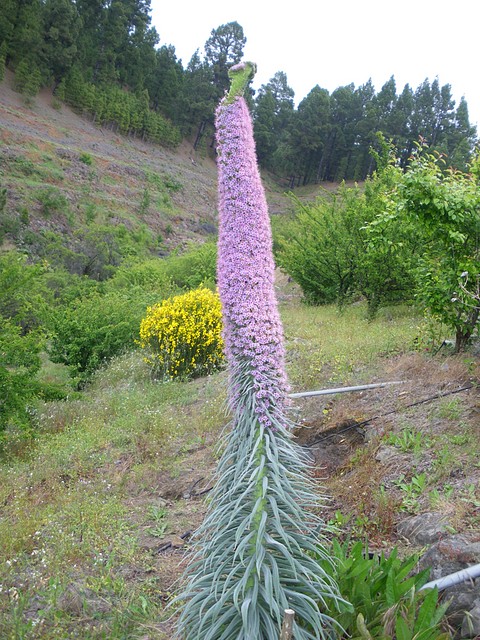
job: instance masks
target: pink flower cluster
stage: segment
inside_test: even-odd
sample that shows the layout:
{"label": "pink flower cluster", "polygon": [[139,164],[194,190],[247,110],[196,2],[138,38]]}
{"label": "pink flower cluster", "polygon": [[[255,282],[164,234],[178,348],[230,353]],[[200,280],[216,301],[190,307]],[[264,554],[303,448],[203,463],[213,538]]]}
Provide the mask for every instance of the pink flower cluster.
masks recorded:
{"label": "pink flower cluster", "polygon": [[218,271],[218,281],[223,313],[226,350],[232,373],[231,404],[237,408],[245,402],[245,373],[249,381],[248,388],[254,395],[254,408],[260,422],[269,427],[271,415],[284,406],[287,388],[284,360],[283,332],[274,289],[274,267],[271,231],[267,205],[257,163],[250,112],[243,97],[237,97],[231,103],[222,102],[217,110],[216,118],[219,183],[219,205],[220,217]]}

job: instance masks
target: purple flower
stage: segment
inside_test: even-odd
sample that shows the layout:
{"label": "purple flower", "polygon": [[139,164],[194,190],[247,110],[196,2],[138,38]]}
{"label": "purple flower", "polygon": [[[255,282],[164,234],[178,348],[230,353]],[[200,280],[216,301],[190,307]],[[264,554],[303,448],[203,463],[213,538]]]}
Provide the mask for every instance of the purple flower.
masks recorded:
{"label": "purple flower", "polygon": [[231,369],[230,400],[232,407],[237,407],[242,387],[235,381],[240,376],[249,376],[255,389],[256,413],[264,416],[263,422],[270,424],[267,413],[281,411],[285,405],[288,386],[285,371],[283,333],[274,287],[274,268],[271,231],[266,199],[257,164],[252,123],[248,107],[243,97],[236,97],[232,101],[224,100],[217,109],[216,117],[219,185],[220,228],[219,233],[218,281],[223,313],[226,353]]}

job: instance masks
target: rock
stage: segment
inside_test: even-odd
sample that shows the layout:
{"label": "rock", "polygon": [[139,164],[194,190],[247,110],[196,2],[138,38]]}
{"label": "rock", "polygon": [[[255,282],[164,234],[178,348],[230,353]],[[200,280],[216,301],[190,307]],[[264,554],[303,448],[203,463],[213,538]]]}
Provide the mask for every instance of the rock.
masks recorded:
{"label": "rock", "polygon": [[398,523],[397,528],[397,534],[402,537],[407,539],[413,544],[421,545],[432,544],[440,540],[444,535],[449,525],[448,519],[444,514],[436,512],[429,512],[407,518]]}
{"label": "rock", "polygon": [[467,615],[465,615],[463,621],[461,629],[461,638],[475,638],[480,636],[480,598],[476,598],[474,607],[468,611]]}
{"label": "rock", "polygon": [[[473,534],[456,534],[443,539],[433,544],[430,548],[422,557],[419,562],[419,569],[430,568],[430,580],[441,578],[480,562],[480,536],[478,532]],[[474,638],[478,637],[478,627],[473,626],[480,624],[480,604],[479,600],[480,586],[480,579],[467,581],[446,589],[442,593],[444,599],[450,601],[447,613],[451,625],[461,630],[459,637],[464,638]],[[471,628],[477,631],[471,632]]]}
{"label": "rock", "polygon": [[381,463],[385,463],[398,456],[399,451],[395,447],[386,445],[381,445],[378,449],[375,456],[375,460]]}
{"label": "rock", "polygon": [[427,552],[422,557],[420,561],[421,568],[431,566],[431,574],[430,579],[433,580],[463,569],[474,564],[480,563],[480,533],[474,534],[458,534],[447,537],[433,544]]}

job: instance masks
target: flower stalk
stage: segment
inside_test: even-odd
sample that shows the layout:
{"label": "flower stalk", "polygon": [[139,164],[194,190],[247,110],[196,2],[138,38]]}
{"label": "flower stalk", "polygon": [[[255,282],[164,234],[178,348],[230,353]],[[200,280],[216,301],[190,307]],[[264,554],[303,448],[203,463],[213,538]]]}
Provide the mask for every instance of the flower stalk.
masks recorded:
{"label": "flower stalk", "polygon": [[232,420],[224,438],[224,450],[218,465],[208,513],[197,533],[183,593],[178,597],[184,601],[177,634],[183,640],[278,640],[285,609],[295,610],[294,637],[298,640],[318,640],[333,637],[334,621],[321,612],[326,599],[338,599],[337,589],[329,574],[319,566],[318,559],[328,557],[321,542],[327,528],[317,513],[323,502],[310,476],[306,455],[294,442],[286,413],[288,388],[282,326],[275,297],[272,240],[267,205],[257,165],[251,118],[243,93],[256,68],[252,63],[244,63],[230,69],[231,91],[220,104],[216,115],[220,212],[218,282],[223,315],[225,348],[230,371],[229,398]]}

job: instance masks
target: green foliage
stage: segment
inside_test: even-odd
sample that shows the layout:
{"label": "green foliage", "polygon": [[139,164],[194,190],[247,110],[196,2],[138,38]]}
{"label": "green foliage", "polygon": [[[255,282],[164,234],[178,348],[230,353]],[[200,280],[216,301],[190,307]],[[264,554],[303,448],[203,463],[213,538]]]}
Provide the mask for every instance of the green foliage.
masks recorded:
{"label": "green foliage", "polygon": [[179,287],[185,289],[190,289],[195,288],[201,285],[209,286],[211,288],[215,286],[216,278],[216,268],[217,250],[215,242],[207,242],[198,246],[193,244],[183,253],[176,255],[171,255],[165,262],[166,275]]}
{"label": "green foliage", "polygon": [[125,91],[113,85],[102,87],[86,81],[78,68],[73,67],[65,79],[65,99],[67,103],[83,112],[91,114],[99,124],[116,129],[125,134],[133,134],[168,147],[175,147],[181,142],[181,137],[177,128],[163,116],[159,113],[151,110],[148,103],[148,95],[146,101],[134,94]]}
{"label": "green foliage", "polygon": [[480,157],[475,158],[470,174],[444,169],[442,156],[418,151],[399,186],[399,196],[397,212],[397,220],[413,222],[423,238],[424,251],[416,271],[418,301],[431,316],[454,331],[456,338],[456,352],[464,349],[478,325],[480,310],[478,295],[480,264],[480,186],[478,172]]}
{"label": "green foliage", "polygon": [[150,192],[148,188],[145,188],[143,192],[139,208],[139,215],[142,216],[147,214],[151,203],[151,197]]}
{"label": "green foliage", "polygon": [[418,499],[426,489],[428,482],[427,476],[423,473],[413,475],[410,481],[406,480],[403,474],[393,483],[402,493],[402,500],[401,509],[413,513],[417,513],[419,508]]}
{"label": "green foliage", "polygon": [[8,217],[4,214],[4,210],[6,206],[7,200],[7,188],[0,188],[0,245],[3,244],[4,235],[9,232],[10,228]]}
{"label": "green foliage", "polygon": [[4,210],[7,202],[7,189],[5,188],[0,188],[0,213],[3,213]]}
{"label": "green foliage", "polygon": [[37,397],[44,396],[47,390],[35,379],[41,363],[40,354],[45,342],[45,331],[50,316],[48,291],[43,280],[45,270],[42,266],[28,265],[25,256],[13,251],[0,253],[0,431],[4,431],[8,428],[26,431],[31,427],[32,401]]}
{"label": "green foliage", "polygon": [[17,66],[15,70],[15,81],[14,86],[17,91],[24,95],[26,103],[30,104],[38,93],[41,86],[41,74],[36,64],[30,59],[22,59]]}
{"label": "green foliage", "polygon": [[46,217],[49,217],[56,213],[67,215],[68,209],[68,202],[65,196],[60,192],[58,188],[51,186],[47,186],[36,192],[35,196],[37,200],[41,205],[42,214]]}
{"label": "green foliage", "polygon": [[168,380],[179,378],[197,377],[209,374],[222,367],[224,360],[223,351],[221,306],[218,295],[205,288],[200,288],[168,299],[147,309],[147,314],[140,324],[140,346],[147,352],[146,361],[151,365],[154,378]]}
{"label": "green foliage", "polygon": [[161,259],[157,258],[125,265],[118,268],[109,285],[115,289],[132,286],[138,286],[147,290],[155,291],[159,289],[164,292],[174,293],[180,290],[187,290],[196,288],[203,285],[213,289],[216,281],[216,242],[207,242],[201,245],[191,244],[184,253],[173,253],[169,257]]}
{"label": "green foliage", "polygon": [[39,394],[39,386],[35,379],[35,375],[40,368],[41,363],[39,354],[43,346],[43,335],[37,331],[32,331],[25,335],[23,334],[20,326],[16,325],[10,320],[0,316],[0,446],[1,444],[1,433],[8,427],[16,427],[24,430],[29,427],[31,418],[30,401]]}
{"label": "green foliage", "polygon": [[455,332],[457,352],[465,347],[478,326],[480,313],[480,216],[480,191],[477,170],[480,160],[475,159],[470,175],[442,167],[442,158],[428,153],[417,153],[405,173],[399,169],[397,160],[382,138],[378,138],[383,152],[375,155],[378,171],[366,181],[364,190],[341,187],[337,195],[324,197],[311,204],[297,204],[297,217],[283,230],[279,241],[279,262],[300,285],[307,300],[316,303],[343,302],[360,295],[368,301],[370,318],[381,305],[400,301],[409,302],[414,296],[431,318]]}
{"label": "green foliage", "polygon": [[389,160],[384,166],[367,182],[363,191],[357,186],[351,189],[342,184],[336,195],[326,194],[312,204],[302,204],[296,200],[297,212],[296,217],[282,232],[282,236],[278,240],[280,247],[278,262],[301,286],[306,299],[311,303],[320,304],[335,302],[342,304],[361,295],[368,301],[369,315],[373,316],[380,306],[408,300],[412,289],[411,265],[418,248],[413,230],[397,224],[387,231],[375,227],[378,212],[388,215],[388,194],[395,189],[401,173]]}
{"label": "green foliage", "polygon": [[76,4],[68,0],[45,0],[42,9],[43,29],[44,37],[41,49],[41,57],[44,65],[48,72],[48,76],[53,79],[55,83],[59,83],[71,67],[78,56],[78,41],[80,30],[83,25]]}
{"label": "green foliage", "polygon": [[111,291],[104,295],[96,293],[88,297],[76,299],[66,306],[59,309],[54,322],[54,333],[49,351],[52,361],[66,364],[69,368],[72,376],[81,386],[89,380],[95,371],[113,357],[134,347],[134,341],[138,334],[138,328],[146,307],[152,300],[142,292],[132,291],[128,293]]}
{"label": "green foliage", "polygon": [[26,256],[15,251],[0,253],[0,315],[21,327],[24,333],[48,323],[50,300],[43,279],[45,267],[41,265],[34,265],[28,264]]}
{"label": "green foliage", "polygon": [[[362,542],[357,542],[351,548],[348,543],[342,544],[334,540],[330,550],[335,569],[334,576],[338,583],[340,593],[348,604],[339,603],[340,613],[337,613],[327,602],[327,613],[335,617],[339,624],[351,640],[437,640],[449,638],[450,635],[441,631],[441,624],[448,604],[438,605],[438,590],[418,591],[428,580],[429,569],[412,575],[419,558],[415,555],[402,560],[398,558],[396,548],[387,557],[383,555],[370,557]],[[326,562],[320,558],[320,567]]]}
{"label": "green foliage", "polygon": [[5,72],[6,61],[7,51],[7,44],[5,40],[3,40],[0,45],[0,82],[2,82],[4,78]]}
{"label": "green foliage", "polygon": [[86,152],[82,152],[79,157],[80,161],[88,166],[92,166],[93,164],[93,160],[92,156],[88,153]]}
{"label": "green foliage", "polygon": [[98,224],[78,227],[67,240],[60,234],[47,230],[36,233],[27,229],[23,234],[23,242],[30,254],[47,261],[53,267],[60,270],[65,269],[73,274],[81,276],[85,275],[97,280],[102,281],[112,276],[119,265],[128,258],[132,259],[137,256],[144,256],[153,242],[151,234],[145,225],[129,232],[124,225],[110,226]]}
{"label": "green foliage", "polygon": [[430,447],[432,443],[430,438],[420,431],[417,431],[413,429],[405,428],[398,434],[392,433],[385,438],[385,443],[389,444],[397,448],[404,453],[409,452],[413,452],[416,456],[423,450]]}
{"label": "green foliage", "polygon": [[462,99],[456,109],[449,84],[441,87],[437,79],[430,84],[427,79],[414,91],[407,84],[401,93],[397,93],[396,83],[393,75],[377,93],[370,80],[358,88],[351,84],[337,88],[331,94],[317,84],[300,103],[296,112],[292,108],[287,120],[278,100],[279,92],[270,89],[269,85],[261,87],[255,106],[255,133],[261,165],[289,179],[290,188],[313,182],[350,180],[363,181],[378,167],[369,151],[372,144],[376,145],[375,137],[380,131],[398,147],[400,167],[406,168],[416,140],[421,137],[437,150],[448,154],[450,163],[456,168],[464,169],[475,145],[476,129],[469,124],[468,107]]}

